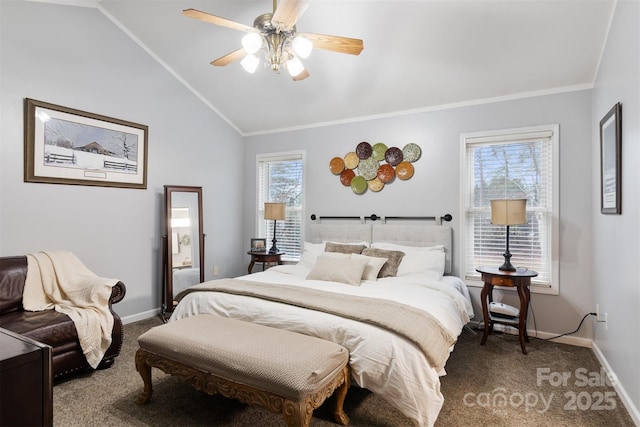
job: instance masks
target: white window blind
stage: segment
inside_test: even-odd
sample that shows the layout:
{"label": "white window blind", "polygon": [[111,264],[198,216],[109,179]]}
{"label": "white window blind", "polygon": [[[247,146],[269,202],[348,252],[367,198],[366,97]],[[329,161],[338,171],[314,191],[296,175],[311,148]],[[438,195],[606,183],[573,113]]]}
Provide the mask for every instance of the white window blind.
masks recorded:
{"label": "white window blind", "polygon": [[461,137],[464,146],[463,165],[464,222],[463,226],[464,246],[464,274],[466,278],[480,278],[475,268],[482,265],[501,265],[504,261],[503,255],[506,244],[506,226],[491,225],[491,215],[490,200],[495,199],[526,198],[527,224],[510,227],[510,243],[511,261],[514,266],[535,270],[539,274],[532,282],[539,286],[547,287],[557,294],[557,264],[554,260],[558,230],[556,226],[557,210],[557,126],[540,127],[487,133],[468,134]]}
{"label": "white window blind", "polygon": [[274,220],[264,220],[264,203],[269,202],[286,203],[286,220],[276,220],[276,232],[277,246],[279,250],[285,252],[282,258],[288,261],[296,261],[300,259],[301,251],[301,242],[303,203],[303,177],[304,159],[303,152],[290,152],[257,156],[257,178],[258,182],[257,201],[257,236],[267,238],[267,249],[271,248],[274,229]]}

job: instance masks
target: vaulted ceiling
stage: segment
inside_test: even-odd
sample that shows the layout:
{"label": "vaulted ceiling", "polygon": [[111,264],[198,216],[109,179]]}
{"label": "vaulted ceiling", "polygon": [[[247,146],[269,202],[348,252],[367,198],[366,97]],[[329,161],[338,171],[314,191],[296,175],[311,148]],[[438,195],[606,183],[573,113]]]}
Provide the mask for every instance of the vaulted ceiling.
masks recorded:
{"label": "vaulted ceiling", "polygon": [[357,56],[316,49],[304,63],[311,77],[295,83],[284,70],[280,75],[260,66],[254,75],[245,72],[237,61],[224,67],[212,67],[211,61],[241,47],[243,32],[184,17],[182,10],[193,8],[251,26],[256,16],[272,11],[273,3],[267,0],[102,0],[92,3],[243,135],[341,122],[499,99],[591,87],[595,77],[615,4],[615,0],[439,0],[341,0],[313,0],[297,23],[297,31],[345,36],[364,40],[364,50]]}

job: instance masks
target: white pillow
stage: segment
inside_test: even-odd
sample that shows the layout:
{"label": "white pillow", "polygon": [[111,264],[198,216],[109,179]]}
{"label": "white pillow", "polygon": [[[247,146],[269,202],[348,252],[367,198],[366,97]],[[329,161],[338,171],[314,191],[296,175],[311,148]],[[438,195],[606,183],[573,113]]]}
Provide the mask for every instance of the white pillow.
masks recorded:
{"label": "white pillow", "polygon": [[381,257],[374,257],[358,254],[351,254],[352,259],[367,259],[367,264],[363,272],[362,280],[371,280],[376,281],[379,273],[385,263],[389,259]]}
{"label": "white pillow", "polygon": [[319,255],[315,265],[305,279],[312,280],[319,280],[337,282],[358,286],[360,285],[364,270],[368,263],[368,259],[353,259],[348,256]]}
{"label": "white pillow", "polygon": [[444,245],[440,245],[424,247],[418,247],[402,245],[384,242],[376,242],[371,247],[388,250],[399,250],[405,252],[405,255],[401,261],[397,271],[397,277],[413,275],[431,271],[437,273],[440,278],[444,274],[445,264],[445,250]]}
{"label": "white pillow", "polygon": [[298,265],[303,265],[311,268],[315,265],[317,257],[324,252],[324,248],[325,246],[324,242],[316,244],[305,241],[303,245],[303,252],[300,260]]}

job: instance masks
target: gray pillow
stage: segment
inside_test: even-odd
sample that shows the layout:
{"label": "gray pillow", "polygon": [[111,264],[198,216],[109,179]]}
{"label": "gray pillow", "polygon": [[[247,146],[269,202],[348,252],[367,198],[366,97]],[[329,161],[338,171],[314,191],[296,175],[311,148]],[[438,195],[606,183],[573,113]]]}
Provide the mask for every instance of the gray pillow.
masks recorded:
{"label": "gray pillow", "polygon": [[404,252],[400,251],[378,249],[376,248],[366,248],[362,251],[362,255],[374,257],[387,258],[387,262],[383,266],[378,274],[378,278],[389,277],[394,277],[397,275],[397,271],[401,261],[405,254]]}
{"label": "gray pillow", "polygon": [[366,247],[365,245],[344,244],[331,242],[326,242],[325,247],[325,252],[335,252],[347,254],[355,253],[356,254],[361,254]]}

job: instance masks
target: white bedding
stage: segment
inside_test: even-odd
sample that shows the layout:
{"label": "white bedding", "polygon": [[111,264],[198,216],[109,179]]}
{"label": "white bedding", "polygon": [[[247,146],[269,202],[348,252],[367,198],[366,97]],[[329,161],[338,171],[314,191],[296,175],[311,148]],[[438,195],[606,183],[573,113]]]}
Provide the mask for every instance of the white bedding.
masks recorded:
{"label": "white bedding", "polygon": [[[211,313],[289,330],[326,339],[341,344],[350,351],[350,363],[353,378],[358,385],[380,395],[420,426],[433,426],[443,403],[443,397],[440,391],[439,375],[445,375],[444,371],[438,372],[430,366],[425,356],[416,345],[404,338],[379,327],[321,312],[255,298],[216,292],[192,292],[182,299],[171,316],[171,321],[202,313]],[[339,293],[389,299],[429,311],[457,338],[463,327],[474,315],[467,288],[461,279],[451,276],[445,276],[438,279],[427,275],[406,277],[392,277],[370,281],[362,281],[361,286],[352,286],[340,283],[311,280],[304,280],[311,268],[301,265],[281,265],[264,272],[238,277],[243,280],[302,286]]]}

